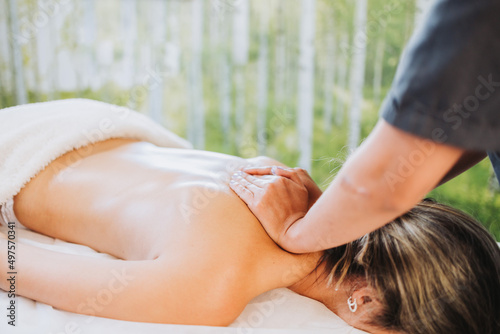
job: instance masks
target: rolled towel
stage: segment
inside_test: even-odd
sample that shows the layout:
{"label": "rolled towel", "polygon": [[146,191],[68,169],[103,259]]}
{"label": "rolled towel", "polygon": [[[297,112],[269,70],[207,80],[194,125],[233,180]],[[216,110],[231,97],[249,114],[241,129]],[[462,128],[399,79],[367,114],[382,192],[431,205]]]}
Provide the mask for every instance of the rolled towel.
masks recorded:
{"label": "rolled towel", "polygon": [[130,109],[87,99],[69,99],[63,100],[29,104],[17,106],[0,110],[0,206],[13,197],[35,176],[54,160],[64,154],[75,149],[83,147],[89,144],[113,138],[121,138],[136,139],[149,142],[161,147],[192,148],[190,143],[159,125],[147,117]]}

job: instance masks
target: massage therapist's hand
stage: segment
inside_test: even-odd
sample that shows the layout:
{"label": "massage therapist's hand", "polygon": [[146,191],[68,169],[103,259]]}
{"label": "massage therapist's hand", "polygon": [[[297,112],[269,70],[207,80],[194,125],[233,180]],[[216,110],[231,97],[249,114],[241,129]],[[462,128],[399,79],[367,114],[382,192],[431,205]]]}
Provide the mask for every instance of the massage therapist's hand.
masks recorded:
{"label": "massage therapist's hand", "polygon": [[309,210],[312,206],[322,194],[322,190],[318,186],[311,177],[306,170],[298,167],[292,168],[284,168],[280,166],[269,166],[267,167],[259,167],[247,168],[243,170],[245,173],[253,175],[275,175],[285,177],[292,179],[292,178],[299,179],[306,188],[308,192],[308,208]]}
{"label": "massage therapist's hand", "polygon": [[[243,199],[274,241],[281,246],[286,249],[287,247],[283,245],[284,237],[290,226],[298,222],[302,216],[303,216],[322,194],[321,190],[304,169],[298,168],[286,168],[273,166],[271,167],[260,167],[244,169],[244,173],[235,175],[231,184],[231,188]],[[306,201],[304,205],[303,188],[307,191]],[[258,198],[253,197],[255,191]],[[260,207],[255,206],[258,203]]]}
{"label": "massage therapist's hand", "polygon": [[249,208],[261,223],[268,234],[277,244],[285,248],[282,242],[287,231],[290,226],[306,215],[308,208],[308,190],[296,174],[289,178],[276,175],[271,175],[255,176],[241,171],[234,174],[230,183],[231,189],[247,204]]}

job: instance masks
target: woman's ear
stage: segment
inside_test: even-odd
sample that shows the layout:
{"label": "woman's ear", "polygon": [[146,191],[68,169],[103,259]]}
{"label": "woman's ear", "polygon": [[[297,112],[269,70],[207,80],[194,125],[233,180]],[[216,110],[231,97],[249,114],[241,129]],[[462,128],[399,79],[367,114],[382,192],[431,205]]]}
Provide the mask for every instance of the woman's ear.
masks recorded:
{"label": "woman's ear", "polygon": [[350,307],[351,311],[356,307],[355,315],[361,319],[368,320],[372,318],[374,314],[378,313],[382,306],[378,300],[376,291],[372,288],[368,286],[356,289],[352,294],[351,303],[357,305]]}

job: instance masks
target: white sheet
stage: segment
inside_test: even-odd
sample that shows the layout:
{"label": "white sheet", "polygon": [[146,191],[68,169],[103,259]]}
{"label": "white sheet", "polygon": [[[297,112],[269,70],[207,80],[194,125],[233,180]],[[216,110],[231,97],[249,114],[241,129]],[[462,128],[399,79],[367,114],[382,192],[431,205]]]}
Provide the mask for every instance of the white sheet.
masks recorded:
{"label": "white sheet", "polygon": [[[91,334],[110,333],[134,334],[139,333],[182,333],[205,334],[217,333],[240,334],[322,333],[337,334],[359,334],[366,333],[349,326],[322,304],[314,300],[297,294],[285,288],[270,291],[255,298],[232,325],[226,328],[219,327],[168,325],[131,322],[81,315],[55,309],[51,306],[22,297],[16,296],[16,327],[8,326],[7,309],[9,300],[7,292],[0,291],[0,333],[73,334],[93,333]],[[70,243],[48,237],[26,229],[16,229],[18,244],[29,244],[60,252],[98,257],[113,257],[107,254],[98,253],[88,247]],[[7,233],[6,226],[0,226],[0,232]]]}

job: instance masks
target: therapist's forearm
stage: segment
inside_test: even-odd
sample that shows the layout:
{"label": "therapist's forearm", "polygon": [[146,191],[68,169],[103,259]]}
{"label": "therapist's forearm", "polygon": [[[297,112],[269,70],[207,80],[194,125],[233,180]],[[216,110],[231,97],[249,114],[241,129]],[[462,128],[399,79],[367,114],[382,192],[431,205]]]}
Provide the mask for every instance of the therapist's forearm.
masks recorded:
{"label": "therapist's forearm", "polygon": [[364,222],[369,220],[373,230],[407,211],[421,199],[416,196],[414,203],[410,202],[405,206],[394,206],[371,196],[367,193],[360,193],[337,178],[311,208],[305,216],[290,227],[282,241],[284,248],[294,253],[303,253],[312,252],[339,246],[356,239],[369,231],[362,228]]}
{"label": "therapist's forearm", "polygon": [[384,185],[368,187],[357,187],[350,179],[350,175],[339,175],[308,212],[305,217],[298,221],[289,228],[283,242],[287,250],[296,253],[306,253],[334,247],[341,245],[356,239],[368,232],[381,226],[410,209],[421,199],[421,195],[417,194],[411,199],[405,201],[391,201],[390,189],[380,189]]}
{"label": "therapist's forearm", "polygon": [[[312,252],[338,246],[354,240],[382,226],[408,211],[436,186],[457,162],[464,152],[459,149],[446,145],[434,143],[403,132],[381,121],[370,136],[346,162],[333,182],[303,218],[290,226],[281,240],[282,247],[291,252],[298,253]],[[420,160],[416,160],[417,154]]]}

